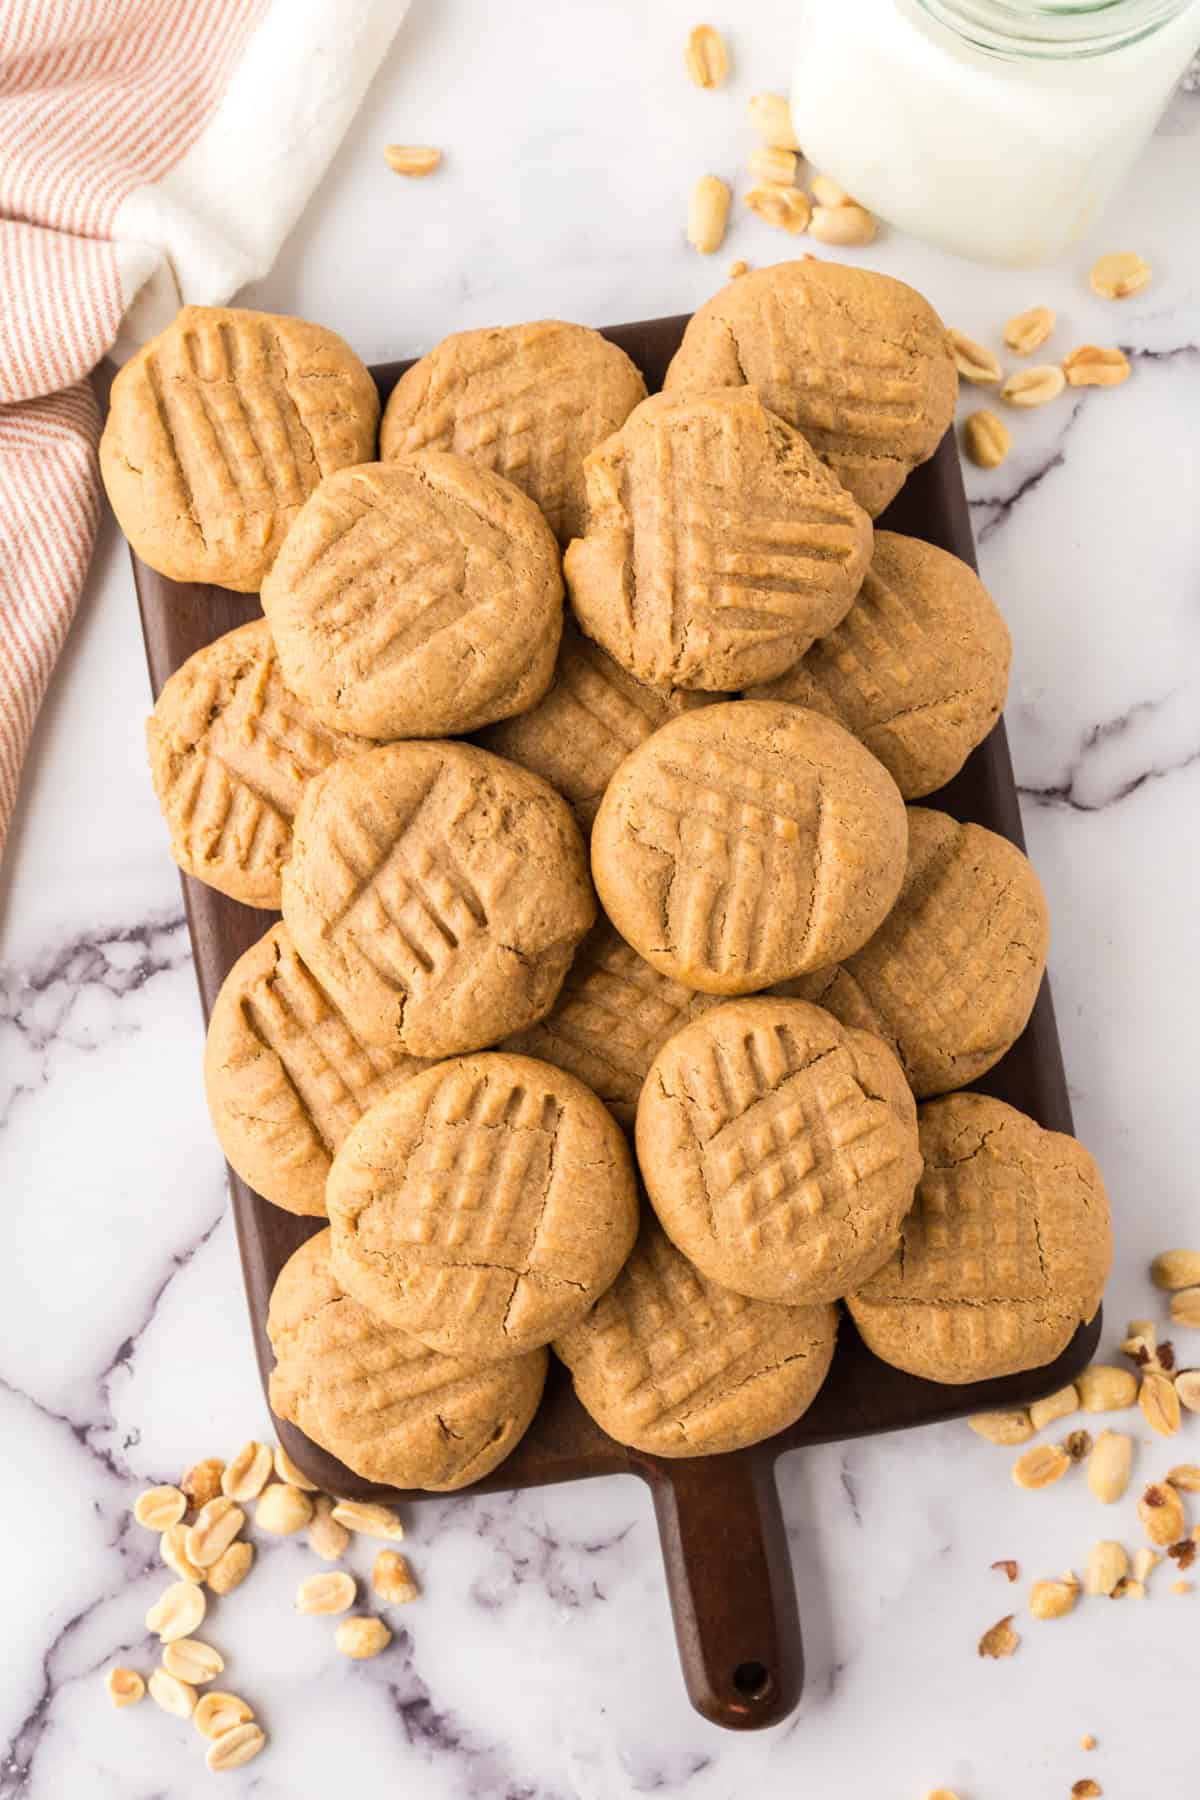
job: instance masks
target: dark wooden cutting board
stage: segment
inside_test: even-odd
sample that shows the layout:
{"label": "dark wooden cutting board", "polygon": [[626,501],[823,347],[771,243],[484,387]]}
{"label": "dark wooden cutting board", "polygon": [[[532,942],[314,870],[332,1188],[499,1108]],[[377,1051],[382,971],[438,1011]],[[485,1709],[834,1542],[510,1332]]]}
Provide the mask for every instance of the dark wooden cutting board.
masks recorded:
{"label": "dark wooden cutting board", "polygon": [[[800,1700],[803,1666],[797,1600],[776,1485],[775,1463],[789,1449],[950,1419],[983,1409],[1017,1406],[1063,1385],[1086,1365],[1099,1339],[1099,1314],[1052,1366],[999,1381],[948,1388],[912,1377],[878,1362],[844,1318],[831,1374],[805,1417],[774,1438],[741,1453],[670,1461],[627,1449],[607,1437],[575,1401],[567,1371],[553,1361],[544,1399],[528,1434],[501,1468],[467,1492],[502,1491],[618,1472],[638,1474],[650,1485],[662,1543],[667,1583],[688,1693],[696,1708],[718,1725],[746,1729],[779,1722]],[[172,672],[203,644],[260,614],[257,598],[167,580],[133,558],[152,687],[156,696]],[[1049,988],[1044,982],[1030,1024],[1010,1053],[976,1087],[1020,1107],[1050,1129],[1072,1131],[1072,1120]],[[321,1221],[297,1218],[266,1203],[230,1171],[230,1188],[259,1366],[265,1384],[272,1362],[265,1325],[271,1287],[284,1261]],[[949,432],[932,461],[916,471],[879,524],[925,539],[974,564],[974,547],[954,437]],[[189,877],[181,878],[205,1018],[232,963],[274,923],[274,916],[236,903]],[[926,802],[1000,833],[1023,848],[1022,824],[1002,722],[950,785]],[[417,1500],[431,1496],[377,1488],[357,1477],[286,1422],[276,1420],[279,1439],[307,1475],[338,1496]],[[688,319],[679,316],[607,329],[641,367],[651,391],[658,388]],[[373,370],[384,399],[408,364],[400,361]]]}

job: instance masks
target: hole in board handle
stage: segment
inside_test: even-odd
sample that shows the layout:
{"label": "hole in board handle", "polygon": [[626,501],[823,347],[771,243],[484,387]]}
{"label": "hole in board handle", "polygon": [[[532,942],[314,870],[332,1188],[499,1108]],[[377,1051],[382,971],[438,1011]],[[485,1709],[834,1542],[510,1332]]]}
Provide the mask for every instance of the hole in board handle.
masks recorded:
{"label": "hole in board handle", "polygon": [[767,1693],[771,1685],[770,1671],[759,1661],[746,1661],[738,1664],[733,1673],[733,1684],[738,1693],[749,1699],[762,1699]]}

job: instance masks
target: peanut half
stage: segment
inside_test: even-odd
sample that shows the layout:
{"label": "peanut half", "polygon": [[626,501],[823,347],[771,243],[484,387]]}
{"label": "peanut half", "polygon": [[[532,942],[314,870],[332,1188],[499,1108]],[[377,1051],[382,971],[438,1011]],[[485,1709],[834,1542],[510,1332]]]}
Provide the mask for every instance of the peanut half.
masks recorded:
{"label": "peanut half", "polygon": [[1200,1412],[1200,1369],[1188,1369],[1180,1372],[1175,1381],[1176,1393],[1182,1405],[1192,1412]]}
{"label": "peanut half", "polygon": [[227,1466],[222,1476],[221,1487],[224,1495],[238,1504],[257,1498],[270,1476],[273,1466],[273,1456],[269,1446],[250,1439]]}
{"label": "peanut half", "polygon": [[377,1595],[386,1602],[393,1604],[407,1604],[417,1599],[420,1591],[408,1560],[402,1553],[384,1549],[377,1554],[373,1569],[373,1586]]}
{"label": "peanut half", "polygon": [[802,189],[769,183],[754,186],[743,195],[745,205],[768,224],[785,230],[794,235],[804,232],[808,227],[812,213],[809,199]]}
{"label": "peanut half", "polygon": [[326,1495],[318,1494],[315,1499],[313,1517],[308,1529],[308,1542],[311,1549],[326,1562],[337,1561],[343,1556],[351,1541],[351,1533],[333,1518],[334,1502]]}
{"label": "peanut half", "polygon": [[711,254],[718,250],[724,238],[732,196],[729,186],[717,176],[705,175],[696,182],[689,198],[687,221],[687,241],[702,254]]}
{"label": "peanut half", "polygon": [[1071,1466],[1071,1458],[1060,1445],[1038,1445],[1026,1451],[1013,1466],[1012,1475],[1017,1485],[1026,1489],[1039,1489],[1058,1481]]}
{"label": "peanut half", "polygon": [[1120,348],[1109,348],[1093,345],[1083,345],[1070,352],[1063,360],[1062,367],[1068,384],[1074,386],[1088,385],[1109,387],[1121,384],[1130,376],[1130,363]]}
{"label": "peanut half", "polygon": [[1088,1462],[1087,1475],[1088,1486],[1093,1495],[1104,1504],[1113,1504],[1122,1497],[1128,1486],[1131,1471],[1133,1446],[1131,1438],[1121,1433],[1105,1430],[1099,1434]]}
{"label": "peanut half", "polygon": [[394,1510],[386,1505],[367,1502],[339,1501],[334,1504],[332,1511],[333,1520],[348,1530],[366,1536],[399,1542],[404,1536],[403,1525]]}
{"label": "peanut half", "polygon": [[763,142],[772,147],[800,151],[800,145],[793,127],[788,102],[781,94],[763,93],[752,97],[749,103],[749,111],[752,125]]}
{"label": "peanut half", "polygon": [[1029,1409],[1030,1420],[1035,1431],[1040,1431],[1048,1424],[1075,1412],[1079,1406],[1079,1396],[1074,1384],[1072,1383],[1052,1394],[1032,1404]]}
{"label": "peanut half", "polygon": [[1160,1435],[1170,1436],[1179,1432],[1181,1419],[1179,1398],[1172,1380],[1163,1373],[1149,1372],[1144,1375],[1139,1394],[1139,1405],[1148,1425]]}
{"label": "peanut half", "polygon": [[963,431],[964,448],[969,459],[979,467],[990,469],[997,467],[1006,459],[1011,447],[1011,435],[1007,427],[995,413],[987,409],[980,409],[968,415],[964,422]]}
{"label": "peanut half", "polygon": [[710,91],[720,86],[727,76],[729,68],[728,54],[720,34],[710,24],[701,24],[692,29],[685,48],[685,67],[690,78],[697,87]]}
{"label": "peanut half", "polygon": [[1041,1619],[1049,1619],[1063,1616],[1074,1609],[1079,1593],[1079,1583],[1072,1573],[1062,1580],[1042,1579],[1032,1583],[1030,1597],[1030,1610],[1034,1617]]}
{"label": "peanut half", "polygon": [[112,1706],[119,1709],[138,1702],[143,1698],[146,1690],[143,1678],[137,1671],[123,1667],[113,1667],[108,1670],[106,1676],[106,1687]]}
{"label": "peanut half", "polygon": [[266,1740],[265,1735],[260,1726],[251,1721],[233,1727],[214,1738],[206,1753],[205,1760],[209,1769],[215,1772],[221,1772],[244,1765],[264,1748]]}
{"label": "peanut half", "polygon": [[796,178],[798,158],[795,152],[767,145],[760,145],[753,150],[748,159],[748,169],[757,181],[771,184],[792,185]]}
{"label": "peanut half", "polygon": [[260,1529],[276,1535],[293,1535],[311,1522],[314,1504],[307,1493],[286,1483],[274,1482],[264,1489],[258,1500],[255,1512],[255,1523]]}
{"label": "peanut half", "polygon": [[163,1664],[169,1673],[193,1687],[208,1683],[224,1670],[223,1658],[215,1648],[197,1639],[187,1637],[166,1643],[163,1653]]}
{"label": "peanut half", "polygon": [[1050,337],[1056,322],[1056,312],[1047,306],[1038,306],[1016,315],[1008,321],[1003,330],[1003,340],[1007,346],[1022,355],[1028,354],[1042,345]]}
{"label": "peanut half", "polygon": [[156,1668],[149,1677],[148,1688],[151,1699],[163,1710],[179,1718],[188,1719],[195,1709],[197,1697],[194,1688],[170,1673],[164,1668]]}
{"label": "peanut half", "polygon": [[180,1521],[167,1528],[160,1540],[160,1552],[163,1562],[181,1579],[197,1583],[203,1582],[205,1575],[204,1569],[193,1563],[186,1553],[186,1546],[189,1528],[184,1522]]}
{"label": "peanut half", "polygon": [[253,1544],[239,1539],[232,1543],[206,1572],[207,1584],[212,1591],[219,1595],[227,1595],[236,1589],[244,1580],[253,1562],[255,1553]]}
{"label": "peanut half", "polygon": [[969,382],[978,385],[993,385],[1001,381],[1002,371],[998,358],[988,349],[957,329],[949,328],[946,335],[956,367],[960,376]]}
{"label": "peanut half", "polygon": [[1005,1412],[1001,1411],[968,1416],[967,1422],[970,1428],[980,1436],[993,1444],[1011,1446],[1026,1442],[1033,1434],[1033,1427],[1029,1413],[1023,1409]]}
{"label": "peanut half", "polygon": [[1119,252],[1102,255],[1092,266],[1089,272],[1089,284],[1094,292],[1105,299],[1123,299],[1143,290],[1152,280],[1152,269],[1148,262],[1135,252]]}
{"label": "peanut half", "polygon": [[147,1630],[156,1634],[164,1644],[189,1636],[204,1619],[206,1608],[206,1598],[203,1588],[191,1582],[181,1580],[168,1587],[145,1614],[145,1625]]}
{"label": "peanut half", "polygon": [[336,1647],[339,1652],[355,1660],[365,1660],[378,1655],[391,1641],[392,1633],[382,1620],[372,1616],[357,1615],[343,1620],[338,1626],[335,1636]]}
{"label": "peanut half", "polygon": [[1170,1303],[1170,1314],[1173,1322],[1186,1328],[1200,1329],[1200,1285],[1179,1290],[1173,1293]]}
{"label": "peanut half", "polygon": [[1138,1379],[1130,1370],[1106,1365],[1091,1365],[1076,1378],[1076,1385],[1083,1410],[1090,1413],[1100,1413],[1125,1409],[1136,1404],[1138,1393]]}
{"label": "peanut half", "polygon": [[1120,1580],[1128,1574],[1130,1565],[1128,1554],[1120,1543],[1112,1540],[1102,1540],[1093,1545],[1088,1558],[1084,1579],[1084,1592],[1090,1596],[1109,1596]]}
{"label": "peanut half", "polygon": [[1151,1278],[1155,1285],[1163,1290],[1172,1292],[1200,1284],[1200,1251],[1174,1250],[1159,1254],[1151,1264]]}
{"label": "peanut half", "polygon": [[1041,365],[1016,371],[1007,377],[1001,389],[1001,397],[1011,406],[1026,409],[1042,406],[1057,398],[1064,390],[1066,378],[1061,368],[1055,365]]}
{"label": "peanut half", "polygon": [[144,1491],[138,1495],[133,1508],[133,1514],[137,1523],[147,1529],[161,1533],[181,1520],[187,1508],[186,1496],[176,1487],[171,1485],[161,1485]]}
{"label": "peanut half", "polygon": [[442,160],[441,150],[431,146],[422,146],[393,144],[385,147],[384,157],[392,171],[410,178],[421,178],[429,175],[439,167]]}
{"label": "peanut half", "polygon": [[851,202],[835,207],[817,206],[812,209],[810,230],[813,236],[825,244],[847,247],[861,247],[873,242],[877,234],[877,224],[871,213],[857,203]]}
{"label": "peanut half", "polygon": [[1153,1483],[1145,1489],[1138,1503],[1139,1518],[1151,1542],[1161,1547],[1170,1546],[1183,1536],[1185,1528],[1185,1516],[1182,1502],[1177,1491],[1167,1483]]}
{"label": "peanut half", "polygon": [[814,177],[811,183],[812,197],[817,204],[824,207],[835,208],[854,203],[850,194],[836,182],[823,174]]}
{"label": "peanut half", "polygon": [[297,1590],[296,1601],[297,1613],[312,1615],[335,1615],[347,1611],[354,1603],[357,1591],[355,1579],[348,1573],[341,1571],[327,1571],[312,1575],[302,1582]]}
{"label": "peanut half", "polygon": [[213,1690],[204,1695],[198,1700],[193,1716],[193,1723],[202,1736],[212,1739],[225,1734],[241,1724],[252,1721],[254,1717],[252,1709],[241,1697],[228,1692]]}
{"label": "peanut half", "polygon": [[206,1569],[213,1565],[238,1535],[245,1521],[245,1513],[226,1495],[218,1495],[202,1507],[188,1532],[185,1545],[186,1553],[191,1562]]}
{"label": "peanut half", "polygon": [[318,1491],[317,1484],[309,1480],[298,1467],[282,1446],[277,1446],[274,1452],[274,1470],[280,1481],[299,1488],[306,1492],[314,1493]]}

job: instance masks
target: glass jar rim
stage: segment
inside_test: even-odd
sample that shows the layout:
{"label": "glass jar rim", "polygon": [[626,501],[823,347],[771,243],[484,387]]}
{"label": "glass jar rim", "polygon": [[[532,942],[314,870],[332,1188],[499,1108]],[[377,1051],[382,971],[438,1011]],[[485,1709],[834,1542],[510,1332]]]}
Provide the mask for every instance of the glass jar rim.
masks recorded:
{"label": "glass jar rim", "polygon": [[1151,35],[1190,6],[1193,0],[915,0],[919,8],[977,48],[1002,57],[1061,60],[1103,55]]}

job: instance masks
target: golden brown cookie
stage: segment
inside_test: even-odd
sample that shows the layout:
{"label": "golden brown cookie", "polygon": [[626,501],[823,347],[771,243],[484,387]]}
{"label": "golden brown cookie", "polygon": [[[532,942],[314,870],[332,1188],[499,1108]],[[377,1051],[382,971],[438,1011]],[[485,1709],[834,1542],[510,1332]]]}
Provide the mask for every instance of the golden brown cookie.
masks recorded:
{"label": "golden brown cookie", "polygon": [[978,1094],[957,1094],[920,1107],[920,1143],[925,1168],[896,1254],[847,1301],[864,1342],[880,1359],[923,1378],[954,1385],[993,1378],[1048,1364],[1064,1350],[1079,1326],[1095,1316],[1113,1255],[1109,1209],[1101,1176],[1091,1156],[1072,1136],[1042,1129],[1034,1120],[998,1100]]}
{"label": "golden brown cookie", "polygon": [[641,681],[714,691],[734,689],[777,677],[846,614],[859,588],[871,553],[870,519],[817,458],[803,436],[765,409],[754,389],[728,387],[719,392],[652,396],[585,461],[589,511],[586,535],[569,545],[563,564],[572,606],[585,631]]}
{"label": "golden brown cookie", "polygon": [[257,619],[214,640],[190,657],[165,683],[147,727],[148,752],[155,790],[170,832],[172,854],[182,870],[247,905],[276,909],[280,905],[281,869],[291,851],[292,823],[305,782],[338,758],[370,749],[370,742],[328,729],[285,687],[267,623]]}
{"label": "golden brown cookie", "polygon": [[369,371],[337,334],[302,320],[246,310],[190,306],[125,365],[113,382],[109,414],[100,445],[100,467],[110,502],[128,541],[145,563],[178,582],[212,583],[243,592],[257,592],[297,512],[322,478],[338,469],[367,460],[374,452],[380,402]]}
{"label": "golden brown cookie", "polygon": [[831,1015],[803,1002],[760,997],[718,1005],[668,1040],[650,1068],[639,1100],[636,1127],[637,1156],[649,1197],[667,1234],[710,1280],[761,1300],[806,1305],[836,1300],[861,1283],[891,1255],[920,1170],[915,1104],[894,1056],[878,1037],[841,1026]]}
{"label": "golden brown cookie", "polygon": [[677,1030],[718,1001],[715,996],[692,991],[659,972],[639,956],[606,919],[601,919],[579,948],[553,1009],[535,1026],[505,1041],[503,1048],[544,1060],[573,1074],[596,1093],[624,1126],[632,1125],[642,1083],[656,1053]]}
{"label": "golden brown cookie", "polygon": [[909,856],[903,884],[894,908],[871,940],[837,967],[782,986],[784,991],[821,1004],[846,1024],[875,1032],[892,1046],[918,1098],[941,1093],[969,1084],[1000,1060],[1026,1027],[1044,971],[1049,937],[1048,911],[1040,883],[1026,857],[1006,839],[975,824],[961,824],[937,810],[909,808]]}
{"label": "golden brown cookie", "polygon": [[370,464],[341,472],[322,484],[300,513],[262,589],[262,601],[289,685],[329,724],[376,739],[455,735],[525,710],[542,697],[552,677],[562,624],[562,585],[557,544],[535,505],[504,479],[452,455],[427,452],[400,462]]}
{"label": "golden brown cookie", "polygon": [[632,1254],[611,1288],[552,1348],[571,1370],[577,1399],[600,1426],[617,1441],[657,1455],[680,1457],[732,1451],[762,1441],[793,1423],[807,1410],[828,1372],[835,1344],[838,1311],[831,1305],[780,1307],[741,1296],[706,1279],[671,1243],[652,1216],[646,1216]]}
{"label": "golden brown cookie", "polygon": [[381,427],[381,456],[388,461],[426,448],[449,451],[495,471],[525,492],[539,507],[562,544],[583,530],[587,513],[581,464],[589,451],[618,427],[646,393],[643,377],[624,351],[594,330],[551,319],[522,325],[463,332],[447,337],[400,378],[389,399]]}
{"label": "golden brown cookie", "polygon": [[362,1043],[299,958],[286,927],[278,924],[236,962],[221,987],[209,1023],[204,1064],[206,1091],[214,1129],[226,1158],[239,1175],[264,1198],[292,1213],[325,1216],[325,1183],[333,1155],[355,1123],[373,1103],[428,1063],[399,1051]]}
{"label": "golden brown cookie", "polygon": [[283,882],[283,913],[297,949],[360,1039],[416,1055],[444,1056],[488,1044],[531,1024],[552,1007],[577,945],[596,918],[584,846],[566,802],[539,778],[474,746],[446,741],[384,746],[335,765],[307,786],[295,823],[293,851]]}
{"label": "golden brown cookie", "polygon": [[619,1127],[597,1097],[571,1075],[530,1058],[496,1053],[447,1060],[413,1077],[363,1116],[334,1159],[327,1189],[335,1274],[346,1290],[377,1315],[446,1354],[492,1359],[528,1352],[568,1328],[614,1280],[636,1237],[638,1202],[630,1151]]}
{"label": "golden brown cookie", "polygon": [[903,803],[891,777],[851,735],[823,716],[781,703],[746,700],[710,707],[670,721],[628,757],[611,780],[596,818],[591,843],[592,873],[605,910],[624,937],[658,970],[698,991],[744,994],[844,957],[870,937],[890,910],[903,878],[907,827]]}
{"label": "golden brown cookie", "polygon": [[959,558],[915,538],[877,530],[871,564],[854,605],[834,630],[814,645],[804,658],[775,681],[751,690],[750,697],[783,700],[822,712],[850,730],[888,769],[906,799],[929,795],[950,780],[1000,717],[1007,689],[1012,644],[1005,621],[975,572]]}
{"label": "golden brown cookie", "polygon": [[487,748],[533,771],[554,786],[570,803],[582,831],[588,834],[608,781],[626,755],[669,718],[724,697],[640,682],[577,628],[570,617],[566,618],[553,682],[543,699],[526,713],[488,728],[478,739]]}
{"label": "golden brown cookie", "polygon": [[548,1359],[544,1349],[491,1364],[442,1356],[371,1314],[341,1288],[331,1268],[329,1230],[322,1230],[302,1244],[281,1270],[271,1296],[267,1327],[276,1362],[268,1386],[274,1414],[297,1425],[310,1439],[368,1481],[392,1486],[446,1491],[457,1489],[488,1474],[511,1452],[531,1422],[540,1400]]}
{"label": "golden brown cookie", "polygon": [[920,293],[892,278],[866,269],[814,259],[782,263],[750,273],[729,284],[697,311],[667,372],[664,390],[673,396],[750,383],[759,389],[764,405],[802,432],[816,451],[873,518],[899,490],[911,469],[931,456],[952,421],[957,394],[957,376],[941,320]]}

